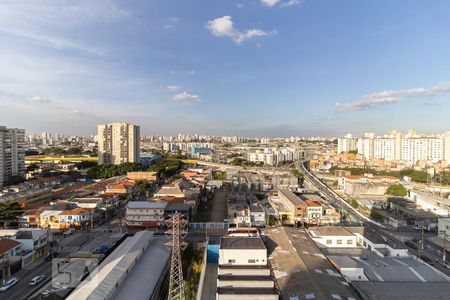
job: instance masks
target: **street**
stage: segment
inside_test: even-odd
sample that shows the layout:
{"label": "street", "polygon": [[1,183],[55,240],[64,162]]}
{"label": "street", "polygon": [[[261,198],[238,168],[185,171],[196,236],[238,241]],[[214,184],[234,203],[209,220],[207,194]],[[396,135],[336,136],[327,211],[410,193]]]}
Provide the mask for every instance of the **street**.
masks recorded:
{"label": "street", "polygon": [[[369,231],[377,232],[389,242],[395,245],[402,245],[402,247],[407,248],[411,254],[419,256],[418,251],[405,244],[404,242],[396,237],[398,233],[394,229],[374,221],[363,215],[351,206],[317,178],[305,166],[303,162],[296,162],[296,168],[305,175],[305,179],[310,181],[326,199],[332,201],[335,205],[339,205],[343,212],[351,216],[361,224],[363,224]],[[420,256],[423,260],[432,265],[437,269],[450,277],[450,270],[446,268],[441,264],[436,261],[442,259],[434,253],[425,248],[420,251]]]}
{"label": "street", "polygon": [[[40,285],[44,284],[47,280],[51,278],[51,261],[44,261],[31,269],[26,267],[12,276],[19,280],[17,284],[8,290],[4,293],[0,294],[0,299],[5,299],[18,300],[23,299],[35,289],[37,289]],[[34,276],[45,275],[45,279],[39,283],[35,286],[28,285],[30,281]]]}

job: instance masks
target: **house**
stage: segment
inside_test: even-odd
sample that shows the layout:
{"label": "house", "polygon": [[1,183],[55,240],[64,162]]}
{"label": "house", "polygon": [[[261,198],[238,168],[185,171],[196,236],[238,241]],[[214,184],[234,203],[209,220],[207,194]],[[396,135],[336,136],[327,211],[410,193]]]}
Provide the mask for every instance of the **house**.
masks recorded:
{"label": "house", "polygon": [[51,236],[47,229],[27,228],[25,229],[19,229],[16,234],[11,238],[21,243],[22,257],[22,267],[27,265],[40,258],[41,257],[46,256],[49,252],[49,240]]}
{"label": "house", "polygon": [[310,224],[320,224],[322,219],[323,213],[323,208],[320,203],[317,202],[312,200],[307,199],[307,200],[303,201],[307,204],[307,223]]}
{"label": "house", "polygon": [[254,227],[265,227],[266,223],[266,214],[264,209],[260,204],[256,203],[253,204],[249,206],[250,216],[251,226]]}
{"label": "house", "polygon": [[21,243],[12,239],[0,239],[0,256],[3,255],[12,256],[16,256],[20,255],[21,249]]}
{"label": "house", "polygon": [[95,209],[99,208],[102,204],[103,202],[103,198],[99,197],[86,197],[82,198],[76,198],[70,201],[70,203],[72,203],[76,205],[77,207],[87,209]]}
{"label": "house", "polygon": [[171,196],[177,198],[182,198],[185,196],[184,195],[179,186],[174,184],[170,184],[172,185],[165,185],[160,188],[154,195],[155,199],[156,198],[167,196]]}
{"label": "house", "polygon": [[173,214],[178,213],[182,214],[185,219],[189,221],[190,219],[190,206],[189,204],[181,203],[168,203],[165,209],[165,213],[166,217],[168,217]]}
{"label": "house", "polygon": [[308,230],[309,235],[319,248],[354,248],[358,247],[357,236],[343,227],[337,226],[331,226],[329,227],[326,226],[322,227],[315,227]]}
{"label": "house", "polygon": [[64,210],[57,215],[61,230],[65,230],[70,228],[81,229],[86,227],[92,218],[92,212],[86,209],[82,208],[77,208],[70,210]]}
{"label": "house", "polygon": [[287,208],[287,213],[283,212],[280,218],[283,224],[291,225],[301,223],[307,222],[307,213],[308,205],[301,199],[291,191],[287,189],[278,189],[278,199],[280,203],[281,203],[283,207]]}
{"label": "house", "polygon": [[150,228],[157,227],[163,225],[165,219],[164,214],[168,203],[164,201],[151,202],[149,201],[131,201],[127,203],[126,214],[126,223],[128,227],[145,228]]}
{"label": "house", "polygon": [[116,184],[111,184],[107,185],[105,193],[108,194],[113,194],[124,195],[129,194],[132,192],[133,188],[133,184],[127,183],[114,183]]}
{"label": "house", "polygon": [[44,210],[40,215],[40,227],[42,228],[55,230],[59,230],[60,228],[59,220],[58,215],[64,210]]}
{"label": "house", "polygon": [[140,180],[144,180],[149,182],[153,182],[157,180],[157,173],[148,171],[149,172],[128,172],[127,175],[127,179],[133,182]]}
{"label": "house", "polygon": [[25,213],[18,218],[19,228],[39,228],[40,226],[40,216],[39,212],[27,212],[29,213]]}

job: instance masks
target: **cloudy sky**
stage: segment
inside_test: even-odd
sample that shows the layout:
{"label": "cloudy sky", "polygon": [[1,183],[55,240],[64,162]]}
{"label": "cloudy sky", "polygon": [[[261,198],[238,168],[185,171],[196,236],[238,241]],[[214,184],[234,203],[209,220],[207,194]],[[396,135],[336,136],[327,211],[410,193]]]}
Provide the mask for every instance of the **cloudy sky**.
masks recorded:
{"label": "cloudy sky", "polygon": [[339,135],[348,132],[385,132],[389,130],[414,128],[421,132],[439,132],[450,129],[450,34],[449,1],[443,1],[278,0],[170,0],[135,1],[131,0],[41,1],[1,0],[0,5],[0,125],[24,128],[29,132],[56,131],[67,134],[88,134],[96,131],[96,124],[114,121],[125,121],[141,125],[142,134],[200,133],[267,136],[272,135]]}

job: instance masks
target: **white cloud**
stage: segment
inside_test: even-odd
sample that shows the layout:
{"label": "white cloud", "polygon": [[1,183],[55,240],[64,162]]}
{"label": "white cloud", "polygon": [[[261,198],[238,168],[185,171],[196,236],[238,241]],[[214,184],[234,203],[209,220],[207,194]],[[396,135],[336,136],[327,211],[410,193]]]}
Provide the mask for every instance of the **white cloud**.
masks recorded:
{"label": "white cloud", "polygon": [[277,6],[278,5],[282,7],[290,7],[299,5],[302,1],[302,0],[261,0],[261,4],[264,6],[271,7]]}
{"label": "white cloud", "polygon": [[171,17],[167,19],[167,23],[164,26],[165,29],[170,29],[175,27],[175,23],[176,25],[179,21],[180,20],[176,17]]}
{"label": "white cloud", "polygon": [[51,101],[47,98],[46,98],[39,96],[31,96],[33,97],[29,97],[27,100],[34,103],[48,103]]}
{"label": "white cloud", "polygon": [[288,1],[281,4],[282,7],[289,7],[298,5],[303,1],[301,0],[288,0]]}
{"label": "white cloud", "polygon": [[241,31],[235,28],[231,19],[231,16],[222,16],[224,17],[217,18],[207,23],[206,27],[214,36],[221,37],[228,37],[232,39],[235,43],[239,44],[245,41],[254,37],[265,36],[278,33],[275,30],[270,32],[264,31],[260,29],[250,29],[243,31]]}
{"label": "white cloud", "polygon": [[170,117],[175,118],[181,118],[185,117],[185,114],[181,112],[177,112],[179,113],[174,113],[169,115]]}
{"label": "white cloud", "polygon": [[262,5],[271,7],[276,5],[279,1],[280,3],[280,0],[261,0]]}
{"label": "white cloud", "polygon": [[201,102],[200,98],[198,95],[194,94],[187,93],[185,90],[184,92],[174,95],[172,99],[178,101],[196,102]]}
{"label": "white cloud", "polygon": [[87,54],[104,55],[103,51],[89,43],[82,42],[79,37],[66,33],[90,24],[107,24],[121,20],[129,16],[129,13],[116,5],[114,1],[107,0],[103,1],[86,1],[70,5],[59,2],[44,2],[37,4],[31,2],[17,1],[0,1],[0,34],[5,35],[9,38],[14,38],[22,42],[35,44],[41,46],[62,50],[71,50]]}
{"label": "white cloud", "polygon": [[180,89],[181,87],[178,85],[170,85],[166,87],[168,90],[172,91],[176,91]]}
{"label": "white cloud", "polygon": [[238,3],[237,6],[238,9],[240,9],[246,6],[242,3]]}
{"label": "white cloud", "polygon": [[360,98],[354,101],[346,103],[336,103],[336,107],[345,112],[352,111],[357,111],[366,110],[389,104],[396,103],[408,98],[414,97],[418,97],[433,96],[439,94],[446,93],[450,93],[450,82],[447,82],[434,85],[430,88],[423,88],[423,87],[399,90],[390,90],[374,93],[360,97]]}

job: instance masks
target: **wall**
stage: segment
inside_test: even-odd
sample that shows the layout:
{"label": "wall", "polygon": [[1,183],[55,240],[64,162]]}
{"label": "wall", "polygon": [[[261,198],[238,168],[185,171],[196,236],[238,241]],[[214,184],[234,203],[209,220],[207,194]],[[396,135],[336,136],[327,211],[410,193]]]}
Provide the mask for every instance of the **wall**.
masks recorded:
{"label": "wall", "polygon": [[[357,246],[357,238],[354,234],[353,236],[330,236],[316,237],[312,237],[313,241],[317,244],[319,248],[356,248]],[[342,240],[342,244],[338,244],[338,240]],[[351,240],[351,244],[346,243],[349,240]],[[329,243],[328,245],[327,241],[331,241],[330,245]]]}
{"label": "wall", "polygon": [[[438,221],[438,235],[439,237],[444,239],[445,238],[448,240],[450,240],[450,218],[439,218]],[[443,232],[441,231],[445,231],[445,233]]]}
{"label": "wall", "polygon": [[[219,265],[223,266],[232,265],[242,265],[263,266],[267,265],[267,249],[219,249]],[[256,263],[249,263],[248,260],[250,259],[254,259]],[[236,260],[232,263],[229,263],[229,260]]]}

